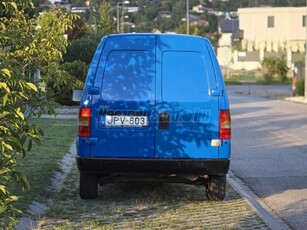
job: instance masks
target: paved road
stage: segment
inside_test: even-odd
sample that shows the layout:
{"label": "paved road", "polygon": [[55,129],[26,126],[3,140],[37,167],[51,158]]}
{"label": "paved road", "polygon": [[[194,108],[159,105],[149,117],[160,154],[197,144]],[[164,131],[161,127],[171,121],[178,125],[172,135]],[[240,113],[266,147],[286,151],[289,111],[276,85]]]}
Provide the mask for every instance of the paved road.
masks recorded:
{"label": "paved road", "polygon": [[[248,86],[229,86],[228,91],[230,98],[232,118],[232,126],[233,138],[231,170],[249,186],[271,209],[291,226],[295,229],[307,229],[307,105],[252,96],[247,96]],[[266,87],[252,86],[252,95],[258,95],[257,90],[267,90],[267,92],[275,92],[287,95],[292,91],[288,87],[270,86]]]}

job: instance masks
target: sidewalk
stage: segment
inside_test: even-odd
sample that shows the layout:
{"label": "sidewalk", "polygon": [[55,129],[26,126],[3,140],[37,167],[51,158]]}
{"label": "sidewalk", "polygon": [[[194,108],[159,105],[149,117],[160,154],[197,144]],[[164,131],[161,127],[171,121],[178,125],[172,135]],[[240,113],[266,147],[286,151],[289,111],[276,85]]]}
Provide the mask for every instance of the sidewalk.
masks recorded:
{"label": "sidewalk", "polygon": [[273,99],[285,100],[286,101],[298,103],[307,104],[307,99],[306,99],[302,96],[289,96],[292,94],[292,90],[290,86],[284,85],[267,85],[247,84],[244,84],[240,85],[227,85],[227,90],[230,92],[242,95],[250,96],[263,97]]}
{"label": "sidewalk", "polygon": [[62,106],[56,109],[57,115],[50,115],[44,114],[40,117],[42,118],[46,118],[63,119],[74,119],[78,118],[79,108],[78,106]]}
{"label": "sidewalk", "polygon": [[297,96],[293,97],[285,97],[284,100],[293,102],[298,103],[307,104],[307,99],[302,96]]}

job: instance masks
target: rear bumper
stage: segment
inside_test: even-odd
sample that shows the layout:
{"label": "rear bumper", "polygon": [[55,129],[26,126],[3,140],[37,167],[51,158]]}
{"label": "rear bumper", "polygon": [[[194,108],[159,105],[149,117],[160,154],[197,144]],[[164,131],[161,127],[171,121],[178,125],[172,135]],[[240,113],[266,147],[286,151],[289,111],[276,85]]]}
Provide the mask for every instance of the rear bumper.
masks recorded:
{"label": "rear bumper", "polygon": [[88,158],[78,157],[76,158],[79,171],[90,173],[104,174],[123,173],[131,173],[154,174],[182,174],[205,175],[224,175],[228,173],[230,163],[230,159],[151,159],[129,158]]}

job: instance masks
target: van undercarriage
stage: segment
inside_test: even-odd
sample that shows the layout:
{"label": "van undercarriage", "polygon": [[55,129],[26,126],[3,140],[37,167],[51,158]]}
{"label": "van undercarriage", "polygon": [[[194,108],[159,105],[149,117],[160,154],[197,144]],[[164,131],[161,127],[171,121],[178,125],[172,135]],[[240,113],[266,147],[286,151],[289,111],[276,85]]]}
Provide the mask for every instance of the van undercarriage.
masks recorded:
{"label": "van undercarriage", "polygon": [[98,184],[102,186],[108,183],[146,182],[150,183],[155,182],[161,183],[165,182],[170,183],[181,183],[205,186],[207,198],[211,200],[223,200],[225,196],[226,184],[226,175],[229,169],[230,159],[224,159],[160,159],[118,158],[87,158],[77,157],[77,163],[80,174],[80,196],[84,199],[95,199],[97,196]]}
{"label": "van undercarriage", "polygon": [[161,174],[176,174],[209,175],[226,175],[229,169],[230,159],[165,159],[160,159],[132,158],[89,158],[77,157],[77,164],[80,171],[88,173],[108,174],[117,173],[139,173],[146,174],[150,173]]}

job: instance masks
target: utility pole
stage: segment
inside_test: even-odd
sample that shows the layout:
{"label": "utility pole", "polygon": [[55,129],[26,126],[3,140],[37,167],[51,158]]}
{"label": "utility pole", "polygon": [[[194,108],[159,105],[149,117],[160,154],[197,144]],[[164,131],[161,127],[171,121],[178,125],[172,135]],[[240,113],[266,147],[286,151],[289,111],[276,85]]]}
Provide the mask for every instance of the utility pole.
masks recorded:
{"label": "utility pole", "polygon": [[117,13],[116,21],[117,23],[117,32],[119,32],[119,18],[120,20],[119,15],[119,6],[121,2],[117,2],[117,7],[116,5]]}
{"label": "utility pole", "polygon": [[[124,25],[123,24],[124,20],[123,18],[124,14],[123,10],[124,12],[124,4],[128,4],[131,2],[127,1],[122,1],[124,2],[117,2],[116,8],[117,10],[117,15],[116,19],[117,23],[117,32],[123,32]],[[119,11],[121,7],[122,9],[122,18],[120,18],[120,13]]]}
{"label": "utility pole", "polygon": [[306,33],[305,48],[305,76],[304,80],[305,78],[305,83],[304,98],[307,99],[307,0],[306,1],[306,7],[305,5],[306,9],[305,24]]}

